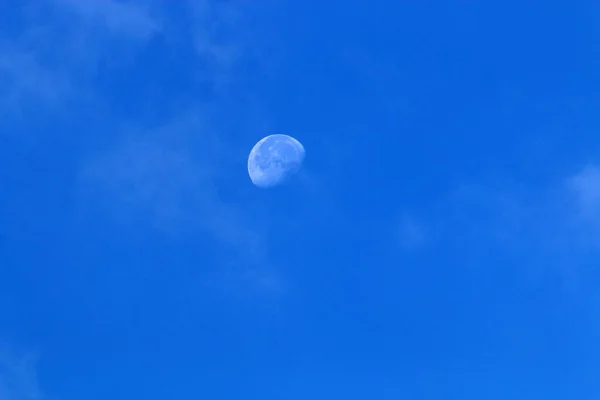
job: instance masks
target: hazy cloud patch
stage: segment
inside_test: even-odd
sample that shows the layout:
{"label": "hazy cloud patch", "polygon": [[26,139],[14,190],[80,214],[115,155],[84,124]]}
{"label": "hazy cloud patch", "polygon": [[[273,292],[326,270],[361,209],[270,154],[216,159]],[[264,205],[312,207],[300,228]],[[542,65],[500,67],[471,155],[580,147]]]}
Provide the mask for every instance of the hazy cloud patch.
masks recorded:
{"label": "hazy cloud patch", "polygon": [[[97,215],[98,211],[113,221],[115,227],[121,230],[131,226],[137,233],[149,230],[164,235],[178,237],[193,237],[204,242],[210,242],[223,259],[223,265],[237,265],[236,270],[244,276],[252,277],[257,283],[266,288],[280,287],[279,279],[270,274],[265,275],[269,267],[267,237],[265,225],[245,210],[234,197],[226,197],[223,193],[231,179],[231,170],[243,170],[243,160],[232,153],[233,148],[217,135],[219,130],[193,112],[176,118],[163,126],[151,130],[127,128],[116,141],[89,155],[82,167],[79,179],[79,214],[84,216]],[[196,114],[203,114],[200,108]]]}
{"label": "hazy cloud patch", "polygon": [[398,220],[395,232],[395,241],[403,250],[414,250],[422,248],[426,245],[427,241],[433,239],[428,237],[428,233],[426,228],[420,220],[414,216],[407,213],[402,213]]}
{"label": "hazy cloud patch", "polygon": [[600,250],[600,169],[589,165],[571,176],[565,175],[546,186],[534,186],[516,182],[502,185],[471,184],[462,186],[442,197],[421,213],[421,225],[418,230],[405,220],[401,220],[400,231],[409,239],[420,230],[428,232],[427,241],[429,248],[446,248],[464,253],[465,257],[475,255],[486,257],[493,252],[508,256],[519,256],[537,264],[569,265],[584,264],[589,255]]}
{"label": "hazy cloud patch", "polygon": [[21,117],[28,111],[41,106],[53,109],[60,107],[62,100],[70,94],[72,88],[68,78],[64,73],[47,67],[41,63],[34,51],[28,51],[6,44],[0,45],[0,93],[0,115],[16,117]]}
{"label": "hazy cloud patch", "polygon": [[573,196],[577,214],[589,222],[597,224],[600,229],[600,168],[595,165],[587,165],[567,180],[567,187]]}
{"label": "hazy cloud patch", "polygon": [[74,13],[75,17],[81,19],[81,23],[91,27],[97,26],[106,28],[110,33],[129,37],[140,40],[145,40],[161,30],[161,22],[151,14],[148,6],[142,2],[132,1],[98,0],[79,1],[75,0],[58,0],[58,2]]}
{"label": "hazy cloud patch", "polygon": [[5,400],[41,400],[46,398],[38,386],[35,362],[35,358],[29,355],[18,355],[11,351],[5,347],[0,347],[0,399]]}
{"label": "hazy cloud patch", "polygon": [[25,1],[10,10],[14,17],[23,20],[18,30],[0,36],[0,114],[29,116],[34,112],[46,111],[68,113],[68,106],[89,102],[95,95],[93,80],[102,63],[127,62],[139,47],[160,30],[160,23],[151,16],[144,7],[136,3],[110,0],[94,0],[82,2],[70,0],[55,0],[48,2]]}

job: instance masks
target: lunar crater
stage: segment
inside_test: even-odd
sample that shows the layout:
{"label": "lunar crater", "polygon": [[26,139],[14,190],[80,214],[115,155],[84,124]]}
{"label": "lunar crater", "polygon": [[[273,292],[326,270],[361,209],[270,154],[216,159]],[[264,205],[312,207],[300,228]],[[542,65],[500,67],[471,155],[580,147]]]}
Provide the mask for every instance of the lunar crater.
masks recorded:
{"label": "lunar crater", "polygon": [[248,160],[248,172],[251,180],[256,186],[264,188],[276,186],[285,182],[299,170],[303,162],[305,154],[304,148],[300,142],[291,136],[280,134],[274,134],[266,137],[260,140],[253,148],[250,153]]}

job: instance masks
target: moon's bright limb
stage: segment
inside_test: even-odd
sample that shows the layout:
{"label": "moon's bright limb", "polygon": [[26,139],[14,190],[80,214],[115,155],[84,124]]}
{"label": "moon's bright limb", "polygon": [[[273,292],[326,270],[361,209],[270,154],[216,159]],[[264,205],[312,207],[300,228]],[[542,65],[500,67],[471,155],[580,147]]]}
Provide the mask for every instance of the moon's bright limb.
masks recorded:
{"label": "moon's bright limb", "polygon": [[248,171],[250,178],[255,185],[262,188],[267,188],[276,186],[282,183],[299,170],[305,157],[305,151],[303,145],[297,140],[290,136],[282,134],[274,134],[261,139],[252,149],[248,158]]}

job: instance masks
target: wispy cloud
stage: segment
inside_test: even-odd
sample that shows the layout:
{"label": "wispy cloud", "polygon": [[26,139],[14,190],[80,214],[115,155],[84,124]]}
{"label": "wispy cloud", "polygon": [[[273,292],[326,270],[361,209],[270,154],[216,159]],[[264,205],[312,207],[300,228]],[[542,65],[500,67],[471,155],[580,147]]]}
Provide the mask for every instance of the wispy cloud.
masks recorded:
{"label": "wispy cloud", "polygon": [[89,28],[94,27],[99,27],[107,30],[111,34],[118,35],[122,35],[133,39],[144,40],[161,31],[161,23],[155,16],[151,15],[150,8],[142,2],[136,1],[94,0],[85,1],[85,2],[73,0],[57,0],[57,3],[63,5],[66,11],[71,11],[75,20],[80,21],[80,26]]}
{"label": "wispy cloud", "polygon": [[[283,282],[270,268],[266,230],[256,218],[243,212],[236,199],[222,195],[232,178],[232,171],[244,171],[246,149],[237,152],[227,138],[229,112],[215,112],[217,99],[208,99],[203,103],[177,98],[171,100],[182,105],[173,115],[165,116],[167,122],[128,121],[114,120],[116,128],[120,132],[115,139],[105,142],[106,147],[92,152],[84,163],[80,181],[83,195],[93,204],[126,225],[149,227],[160,233],[178,236],[195,235],[221,249],[224,265],[237,265],[225,273],[237,276],[236,280],[253,284],[269,290],[280,290]],[[234,23],[239,17],[240,7],[224,2],[206,0],[181,2],[176,5],[162,1],[152,2],[152,10],[160,10],[160,22],[151,21],[140,16],[133,18],[131,9],[124,14],[137,21],[142,19],[139,30],[146,32],[135,36],[143,39],[159,32],[168,43],[183,51],[191,50],[193,54],[189,61],[201,68],[203,73],[199,83],[196,75],[190,77],[190,85],[208,83],[221,89],[233,77],[235,64],[243,57],[244,49],[239,39],[243,36]],[[116,8],[110,7],[98,12],[98,4],[106,5],[104,0],[91,8],[76,8],[86,16],[91,13],[102,20],[114,20],[108,25],[119,34],[124,31],[116,25],[126,17],[114,17]],[[226,91],[220,90],[219,98],[227,97]],[[147,6],[145,16],[153,15]]]}
{"label": "wispy cloud", "polygon": [[7,8],[9,14],[22,20],[19,29],[0,36],[0,114],[23,115],[45,109],[54,112],[65,111],[65,104],[71,102],[80,103],[84,97],[95,96],[90,87],[101,63],[127,62],[153,35],[160,34],[161,24],[142,3],[134,2],[124,2],[113,0],[94,0],[82,2],[70,0],[53,0],[49,2],[24,1]]}
{"label": "wispy cloud", "polygon": [[53,108],[60,106],[61,101],[67,96],[71,89],[69,79],[60,71],[50,69],[42,65],[34,52],[6,44],[0,46],[0,93],[0,115],[6,116],[11,115],[15,117],[22,116],[29,110],[38,106]]}
{"label": "wispy cloud", "polygon": [[[499,185],[472,184],[463,186],[443,197],[436,203],[424,208],[417,231],[410,221],[402,220],[399,228],[402,235],[410,239],[415,232],[418,239],[426,239],[427,249],[444,248],[459,252],[469,259],[489,257],[490,254],[499,252],[505,257],[516,257],[531,265],[546,266],[551,269],[560,269],[562,274],[574,275],[582,270],[575,265],[586,265],[588,257],[600,251],[600,170],[591,164],[571,176],[557,177],[552,184],[535,186],[516,182]],[[427,237],[419,236],[423,231],[427,232]]]}
{"label": "wispy cloud", "polygon": [[600,168],[595,165],[588,165],[567,180],[567,187],[571,194],[575,203],[577,214],[584,219],[600,228]]}
{"label": "wispy cloud", "polygon": [[[269,287],[280,286],[272,275],[261,272],[268,265],[266,234],[250,215],[245,215],[235,202],[222,196],[222,186],[229,178],[224,171],[243,170],[244,153],[234,160],[230,157],[231,145],[222,133],[230,123],[228,112],[214,112],[215,92],[205,88],[219,89],[220,100],[227,97],[226,85],[234,77],[235,67],[244,57],[243,36],[239,23],[242,13],[240,4],[210,0],[174,2],[163,0],[93,0],[89,1],[53,0],[48,3],[27,2],[20,10],[27,20],[21,31],[0,41],[7,49],[0,58],[0,69],[8,79],[0,80],[0,86],[9,85],[11,91],[4,91],[0,103],[2,109],[25,109],[35,102],[48,109],[76,117],[83,104],[88,104],[83,111],[94,120],[104,121],[113,134],[104,136],[93,149],[82,156],[79,193],[83,204],[79,211],[92,213],[92,207],[98,207],[124,226],[138,226],[173,235],[200,234],[222,247],[230,257],[247,266],[245,274]],[[178,104],[176,111],[157,106],[148,120],[139,117],[132,121],[113,107],[104,87],[98,85],[98,76],[114,76],[112,70],[137,75],[136,56],[152,45],[154,38],[159,38],[161,50],[181,52],[190,65],[181,70],[189,75],[190,93],[208,92],[201,103],[185,94],[172,93],[169,104]],[[82,126],[88,135],[98,129],[93,126]],[[218,118],[216,114],[227,115],[226,121]]]}
{"label": "wispy cloud", "polygon": [[[180,41],[182,37],[189,40],[197,58],[199,73],[195,78],[200,81],[211,86],[218,91],[224,90],[236,77],[235,70],[250,55],[251,47],[249,39],[249,33],[244,24],[245,6],[250,3],[244,1],[187,0],[180,3],[183,13],[180,11],[177,18],[167,21],[165,31],[166,37],[173,41]],[[163,0],[163,11],[167,8],[164,4],[171,4]]]}
{"label": "wispy cloud", "polygon": [[397,222],[397,226],[394,227],[394,243],[398,245],[405,250],[415,250],[423,247],[430,238],[428,238],[428,233],[423,223],[414,216],[408,213],[402,213]]}
{"label": "wispy cloud", "polygon": [[17,110],[26,111],[35,106],[58,112],[65,103],[81,103],[84,97],[89,104],[100,101],[95,85],[100,72],[133,64],[140,53],[158,37],[171,48],[195,53],[196,60],[190,60],[190,70],[198,70],[189,80],[221,90],[232,80],[235,67],[243,57],[246,48],[242,31],[242,4],[211,0],[172,2],[164,0],[92,0],[83,2],[74,0],[52,0],[46,3],[27,0],[7,8],[8,14],[21,21],[19,29],[0,34],[0,113],[13,113]]}
{"label": "wispy cloud", "polygon": [[45,398],[40,389],[37,380],[35,365],[35,359],[30,356],[17,355],[10,351],[5,346],[0,349],[0,399],[5,400],[41,400]]}
{"label": "wispy cloud", "polygon": [[215,248],[221,255],[224,265],[235,265],[234,270],[222,271],[225,275],[235,273],[238,280],[249,282],[269,290],[280,289],[282,282],[270,269],[268,253],[267,233],[264,224],[250,214],[243,212],[236,200],[223,197],[222,193],[235,174],[230,171],[244,171],[244,154],[219,136],[219,129],[201,117],[204,109],[200,108],[183,116],[177,116],[170,122],[156,129],[138,129],[126,128],[115,142],[89,156],[82,168],[80,179],[81,204],[87,205],[81,212],[96,215],[99,209],[104,216],[111,218],[119,229],[131,227],[138,232],[150,229],[158,233],[179,238],[193,236]]}
{"label": "wispy cloud", "polygon": [[232,42],[230,32],[235,23],[241,18],[239,12],[241,8],[233,6],[230,2],[221,2],[209,0],[201,0],[188,2],[191,11],[192,23],[193,42],[199,55],[204,56],[208,59],[222,66],[230,65],[241,55],[239,45],[241,37]]}

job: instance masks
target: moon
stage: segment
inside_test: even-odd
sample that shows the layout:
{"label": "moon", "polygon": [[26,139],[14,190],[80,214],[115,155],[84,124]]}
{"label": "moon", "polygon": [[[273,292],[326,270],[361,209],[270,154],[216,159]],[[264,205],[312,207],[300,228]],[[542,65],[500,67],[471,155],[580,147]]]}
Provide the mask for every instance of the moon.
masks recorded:
{"label": "moon", "polygon": [[297,140],[290,136],[282,134],[274,134],[263,138],[255,144],[250,153],[248,159],[248,170],[249,176],[254,185],[260,188],[268,188],[280,185],[298,172],[304,160],[305,154],[305,150],[302,144]]}

